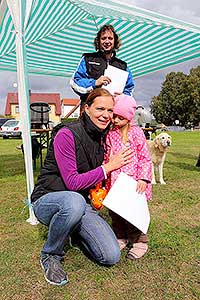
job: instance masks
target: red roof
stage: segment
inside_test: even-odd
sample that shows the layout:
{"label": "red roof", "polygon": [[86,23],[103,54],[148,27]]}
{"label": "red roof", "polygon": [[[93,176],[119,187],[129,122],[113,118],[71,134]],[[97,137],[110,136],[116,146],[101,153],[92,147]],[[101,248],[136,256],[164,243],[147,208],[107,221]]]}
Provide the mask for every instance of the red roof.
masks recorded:
{"label": "red roof", "polygon": [[80,101],[80,99],[74,99],[68,98],[64,98],[63,100],[62,98],[63,105],[68,106],[76,106]]}
{"label": "red roof", "polygon": [[[29,98],[30,96],[30,103],[39,102],[44,102],[50,104],[48,105],[54,104],[56,109],[55,110],[56,115],[61,115],[61,105],[60,94],[58,93],[30,93]],[[6,107],[5,111],[5,115],[11,115],[11,104],[18,104],[18,93],[8,93],[7,96]]]}

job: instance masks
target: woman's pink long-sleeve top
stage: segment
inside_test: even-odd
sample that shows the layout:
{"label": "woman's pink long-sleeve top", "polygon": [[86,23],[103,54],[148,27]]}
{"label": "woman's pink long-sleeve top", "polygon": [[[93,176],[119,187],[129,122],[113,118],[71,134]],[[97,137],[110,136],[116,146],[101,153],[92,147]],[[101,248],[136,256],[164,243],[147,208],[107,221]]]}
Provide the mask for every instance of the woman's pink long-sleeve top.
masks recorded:
{"label": "woman's pink long-sleeve top", "polygon": [[[132,162],[124,166],[120,169],[111,172],[108,178],[106,186],[108,190],[113,184],[121,171],[132,177],[136,180],[142,179],[147,181],[148,183],[145,191],[146,199],[149,200],[152,198],[152,189],[151,185],[152,175],[152,163],[145,136],[141,128],[135,125],[131,124],[128,133],[128,142],[129,146],[133,151],[133,158]],[[110,155],[113,155],[119,152],[125,146],[122,141],[119,129],[116,128],[109,131],[106,141],[106,145],[105,162],[109,160]]]}

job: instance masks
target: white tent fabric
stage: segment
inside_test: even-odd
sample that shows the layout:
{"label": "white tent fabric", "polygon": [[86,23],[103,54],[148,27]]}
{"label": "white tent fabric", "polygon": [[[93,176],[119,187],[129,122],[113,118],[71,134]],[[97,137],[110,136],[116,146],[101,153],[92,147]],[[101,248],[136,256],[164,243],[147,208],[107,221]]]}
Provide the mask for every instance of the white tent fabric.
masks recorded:
{"label": "white tent fabric", "polygon": [[[122,1],[117,1],[103,0],[99,1],[91,0],[34,0],[30,1],[20,1],[26,3],[26,12],[24,24],[24,43],[26,47],[27,57],[27,67],[29,73],[44,74],[59,76],[70,77],[74,71],[83,53],[93,51],[93,41],[97,31],[103,24],[108,23],[112,24],[121,37],[122,45],[117,56],[127,62],[135,78],[161,69],[171,65],[195,58],[200,57],[200,27],[196,25],[191,24],[149,11],[130,5],[126,4]],[[6,10],[0,26],[0,70],[4,69],[13,71],[16,70],[15,31],[11,17],[11,10]]]}
{"label": "white tent fabric", "polygon": [[[31,73],[70,77],[75,70],[83,52],[93,51],[93,41],[99,28],[106,23],[112,24],[120,36],[122,43],[118,57],[126,61],[135,78],[181,62],[200,57],[200,26],[191,24],[133,6],[126,4],[122,1],[100,0],[102,1],[88,0],[0,0],[0,70],[18,71],[18,87],[20,114],[22,123],[22,135],[24,147],[28,198],[30,203],[30,195],[34,185],[31,154],[30,117],[27,73]],[[34,224],[36,220],[30,207],[30,222]]]}

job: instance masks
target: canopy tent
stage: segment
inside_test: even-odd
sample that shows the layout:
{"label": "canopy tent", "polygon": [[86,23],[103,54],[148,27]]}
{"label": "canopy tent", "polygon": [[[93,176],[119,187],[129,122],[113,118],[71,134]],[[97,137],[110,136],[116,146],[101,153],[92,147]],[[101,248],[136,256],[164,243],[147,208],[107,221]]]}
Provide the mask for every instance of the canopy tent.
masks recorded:
{"label": "canopy tent", "polygon": [[[93,41],[97,31],[104,23],[111,23],[119,34],[122,41],[122,45],[117,56],[127,62],[135,78],[142,75],[159,70],[171,65],[195,58],[200,57],[200,26],[191,24],[123,3],[123,1],[113,1],[105,0],[101,1],[89,0],[80,1],[80,0],[31,0],[23,2],[27,3],[24,27],[24,43],[26,47],[27,55],[27,65],[29,73],[44,74],[69,77],[74,72],[81,57],[82,53],[87,52],[94,51]],[[7,7],[4,13],[0,27],[0,69],[5,70],[16,71],[15,31],[10,12]],[[8,1],[16,3],[18,1]]]}
{"label": "canopy tent", "polygon": [[[123,1],[117,1],[103,0],[99,1],[91,0],[6,0],[0,0],[0,70],[17,71],[20,115],[22,127],[27,184],[28,202],[34,185],[31,155],[31,142],[29,101],[27,73],[31,73],[70,77],[75,70],[83,52],[93,51],[93,41],[99,28],[106,23],[112,24],[121,37],[122,45],[117,56],[127,62],[135,78],[181,62],[200,57],[200,26],[191,24],[123,3]],[[31,207],[29,222],[36,223]]]}

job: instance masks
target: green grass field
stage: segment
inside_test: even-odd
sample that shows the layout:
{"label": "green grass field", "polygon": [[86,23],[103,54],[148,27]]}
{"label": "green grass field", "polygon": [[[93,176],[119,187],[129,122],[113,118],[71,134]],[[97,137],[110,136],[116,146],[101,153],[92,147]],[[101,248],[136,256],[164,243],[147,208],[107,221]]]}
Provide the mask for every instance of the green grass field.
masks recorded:
{"label": "green grass field", "polygon": [[[164,167],[164,177],[167,184],[163,185],[158,184],[153,187],[153,199],[149,204],[151,215],[151,222],[149,230],[150,241],[148,254],[138,262],[127,261],[123,252],[120,262],[115,266],[108,268],[100,266],[89,260],[79,249],[69,248],[65,260],[64,267],[68,274],[70,283],[63,287],[55,287],[48,284],[44,279],[39,263],[38,257],[44,241],[45,230],[41,225],[33,226],[26,222],[28,215],[28,210],[23,202],[26,197],[26,182],[24,170],[23,156],[16,146],[21,144],[21,140],[6,140],[0,139],[0,183],[1,223],[0,246],[1,250],[0,275],[1,296],[2,300],[79,300],[102,300],[106,299],[113,300],[143,300],[200,299],[200,182],[200,169],[195,166],[200,148],[200,131],[172,133],[173,143],[167,155]],[[108,218],[106,209],[102,213]],[[39,162],[35,176],[38,174]]]}

